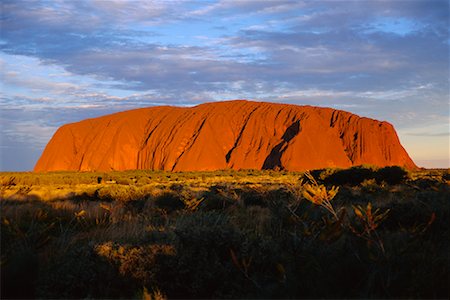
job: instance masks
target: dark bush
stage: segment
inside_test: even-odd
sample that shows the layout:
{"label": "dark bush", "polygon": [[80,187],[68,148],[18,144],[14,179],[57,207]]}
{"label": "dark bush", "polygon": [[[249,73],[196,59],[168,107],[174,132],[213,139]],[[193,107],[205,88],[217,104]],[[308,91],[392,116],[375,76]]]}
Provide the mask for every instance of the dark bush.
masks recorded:
{"label": "dark bush", "polygon": [[186,206],[180,195],[177,194],[172,192],[166,192],[156,197],[156,198],[154,202],[155,206],[168,212],[171,212],[182,209]]}
{"label": "dark bush", "polygon": [[361,166],[355,166],[357,167],[352,167],[348,169],[337,170],[333,173],[324,178],[324,183],[331,185],[344,185],[355,186],[361,184],[363,181],[376,178],[376,173],[373,168],[369,167]]}
{"label": "dark bush", "polygon": [[[321,178],[321,175],[326,172],[324,171],[327,169],[315,169],[317,170],[313,170],[309,171],[309,174],[317,181],[319,181],[324,178]],[[307,175],[307,173],[305,173],[300,176],[299,180],[303,180],[303,182],[307,183],[312,184],[312,183],[311,179]]]}
{"label": "dark bush", "polygon": [[243,202],[245,206],[258,206],[265,207],[267,206],[266,199],[266,195],[263,193],[259,191],[255,190],[246,190],[239,193],[240,197]]}
{"label": "dark bush", "polygon": [[413,184],[419,188],[424,190],[429,189],[434,187],[439,183],[435,180],[430,178],[420,178],[413,181]]}
{"label": "dark bush", "polygon": [[88,298],[133,298],[135,291],[140,287],[130,278],[126,278],[119,274],[118,268],[104,258],[98,255],[91,246],[85,245],[75,245],[58,249],[52,254],[52,258],[44,265],[40,269],[40,274],[38,283],[37,296],[40,298],[64,299],[75,298],[81,299]]}
{"label": "dark bush", "polygon": [[108,242],[96,246],[95,249],[96,253],[110,263],[116,266],[121,275],[135,280],[149,289],[151,289],[153,284],[157,283],[158,279],[165,270],[161,270],[161,266],[165,265],[168,261],[172,262],[170,258],[175,255],[175,250],[173,246],[169,244],[155,244],[133,245],[121,245],[117,243]]}
{"label": "dark bush", "polygon": [[226,208],[235,203],[231,197],[230,192],[228,187],[219,185],[209,187],[209,191],[204,192],[201,197],[204,199],[200,205],[199,208],[206,211],[213,210],[222,210]]}
{"label": "dark bush", "polygon": [[376,179],[378,183],[385,182],[391,185],[403,183],[408,179],[408,172],[404,169],[402,167],[396,166],[390,166],[379,169],[376,173]]}
{"label": "dark bush", "polygon": [[184,185],[182,184],[176,183],[169,185],[169,188],[171,191],[181,193],[184,189]]}
{"label": "dark bush", "polygon": [[450,180],[450,172],[449,171],[445,172],[442,176],[442,179],[448,181]]}
{"label": "dark bush", "polygon": [[[35,290],[35,286],[38,276],[38,258],[34,250],[27,246],[19,248],[9,255],[8,259],[4,262],[2,261],[1,272],[1,298],[4,299],[16,298],[21,299],[28,299],[36,297]],[[2,260],[3,259],[4,254],[2,250]],[[5,247],[4,242],[2,246]]]}
{"label": "dark bush", "polygon": [[[238,286],[236,280],[239,271],[233,267],[230,255],[230,249],[237,248],[241,241],[241,236],[230,224],[227,217],[218,212],[198,212],[195,214],[182,216],[177,222],[175,232],[178,240],[176,248],[178,256],[173,267],[165,272],[166,279],[161,282],[161,286],[169,297],[178,298],[217,298],[224,297],[229,298]],[[216,280],[219,278],[227,278],[227,280]]]}

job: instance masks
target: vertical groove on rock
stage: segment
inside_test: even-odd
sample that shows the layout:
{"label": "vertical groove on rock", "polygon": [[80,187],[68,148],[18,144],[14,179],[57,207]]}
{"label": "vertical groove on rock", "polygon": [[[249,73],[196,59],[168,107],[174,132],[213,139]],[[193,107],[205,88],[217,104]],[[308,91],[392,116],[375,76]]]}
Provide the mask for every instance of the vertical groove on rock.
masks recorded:
{"label": "vertical groove on rock", "polygon": [[237,137],[233,146],[227,153],[225,157],[226,159],[226,160],[227,165],[230,161],[231,156],[233,152],[237,147],[242,138],[243,134],[244,131],[252,115],[258,108],[259,107],[256,107],[250,112],[246,118],[240,131]]}
{"label": "vertical groove on rock", "polygon": [[189,150],[194,144],[200,133],[207,119],[207,117],[205,117],[196,131],[194,131],[194,132],[189,143],[181,153],[176,159],[171,169],[173,172],[178,163],[181,158],[185,152]]}

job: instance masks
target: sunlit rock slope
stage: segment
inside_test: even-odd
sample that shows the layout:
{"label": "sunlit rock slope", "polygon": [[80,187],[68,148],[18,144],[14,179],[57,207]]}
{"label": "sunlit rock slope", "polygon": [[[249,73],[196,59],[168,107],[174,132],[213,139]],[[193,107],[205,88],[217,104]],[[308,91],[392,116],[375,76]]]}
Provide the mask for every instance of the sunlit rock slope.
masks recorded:
{"label": "sunlit rock slope", "polygon": [[379,166],[397,165],[412,169],[416,166],[400,143],[393,126],[388,123],[358,116],[348,112],[325,108],[237,100],[231,101],[208,103],[188,108],[166,106],[145,108],[122,112],[65,125],[59,128],[46,147],[35,167],[35,171],[74,170],[81,171],[98,170],[102,171],[136,169],[166,170],[179,171],[231,169],[284,169],[293,171],[329,167],[349,167],[353,165],[369,164]]}

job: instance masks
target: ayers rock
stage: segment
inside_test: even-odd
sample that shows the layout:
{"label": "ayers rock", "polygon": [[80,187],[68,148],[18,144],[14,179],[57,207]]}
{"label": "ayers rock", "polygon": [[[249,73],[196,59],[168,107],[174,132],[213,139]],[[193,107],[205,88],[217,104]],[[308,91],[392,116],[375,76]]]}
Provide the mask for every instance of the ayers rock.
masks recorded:
{"label": "ayers rock", "polygon": [[35,167],[35,171],[71,170],[80,171],[99,171],[139,169],[182,171],[230,169],[283,169],[293,171],[331,167],[349,167],[354,165],[369,164],[379,166],[399,165],[414,170],[416,166],[400,143],[393,126],[388,123],[362,117],[343,111],[325,108],[237,100],[221,102],[207,103],[188,108],[165,106],[145,108],[122,112],[65,125],[58,129],[46,147]]}

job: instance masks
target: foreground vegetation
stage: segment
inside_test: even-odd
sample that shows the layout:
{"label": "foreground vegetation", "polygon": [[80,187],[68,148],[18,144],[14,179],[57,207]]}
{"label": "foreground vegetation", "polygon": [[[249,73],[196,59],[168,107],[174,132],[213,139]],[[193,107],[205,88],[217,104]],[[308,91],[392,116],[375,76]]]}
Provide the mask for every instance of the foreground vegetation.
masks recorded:
{"label": "foreground vegetation", "polygon": [[428,170],[409,173],[397,167],[385,168],[357,167],[345,170],[319,170],[308,173],[261,171],[234,171],[177,173],[137,171],[102,173],[1,173],[1,298],[130,298],[153,299],[176,298],[449,298],[449,170]]}

